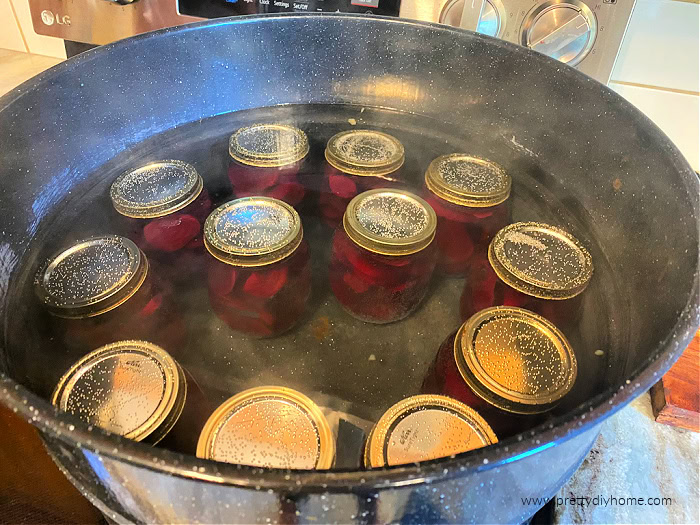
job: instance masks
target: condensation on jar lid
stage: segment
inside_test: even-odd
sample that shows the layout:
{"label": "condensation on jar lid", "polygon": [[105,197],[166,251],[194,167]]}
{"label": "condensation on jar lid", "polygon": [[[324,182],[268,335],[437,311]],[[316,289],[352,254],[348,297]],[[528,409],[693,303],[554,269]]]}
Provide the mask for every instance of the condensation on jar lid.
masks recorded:
{"label": "condensation on jar lid", "polygon": [[427,188],[438,197],[458,205],[473,207],[487,207],[494,206],[503,202],[509,197],[511,189],[511,178],[500,165],[477,156],[456,153],[441,156],[433,160],[426,171],[425,180]]}
{"label": "condensation on jar lid", "polygon": [[492,267],[501,280],[510,286],[528,295],[546,299],[566,299],[576,296],[584,290],[590,281],[593,271],[592,257],[585,247],[569,233],[557,227],[535,222],[519,222],[507,226],[499,231],[489,245],[488,256]]}
{"label": "condensation on jar lid", "polygon": [[280,167],[295,163],[303,159],[309,153],[309,142],[306,134],[301,130],[293,126],[281,124],[257,124],[237,130],[229,139],[229,153],[233,159],[243,164],[258,167]]}
{"label": "condensation on jar lid", "polygon": [[241,266],[262,266],[278,261],[292,254],[301,243],[303,232],[300,216],[293,207],[282,201],[267,197],[246,197],[231,201],[215,209],[205,221],[204,232],[205,246],[212,255],[225,263]]}
{"label": "condensation on jar lid", "polygon": [[552,408],[573,386],[577,373],[577,363],[575,355],[567,339],[552,323],[540,316],[522,308],[510,307],[492,307],[478,312],[462,325],[455,339],[455,359],[462,376],[475,393],[491,404],[509,412],[522,413],[540,413]]}
{"label": "condensation on jar lid", "polygon": [[434,238],[437,221],[435,212],[429,204],[419,197],[406,191],[391,189],[376,189],[364,192],[353,198],[348,205],[343,218],[344,229],[350,238],[361,247],[374,252],[387,255],[405,255],[415,253],[427,247]]}
{"label": "condensation on jar lid", "polygon": [[419,462],[454,455],[496,443],[497,438],[492,429],[478,413],[466,405],[448,397],[436,395],[417,395],[403,400],[391,407],[379,420],[370,434],[365,449],[365,466],[373,468]]}
{"label": "condensation on jar lid", "polygon": [[144,441],[155,444],[167,434],[182,413],[186,397],[186,383],[182,369],[165,350],[149,342],[126,340],[105,345],[83,357],[68,370],[60,380],[52,396],[52,403],[61,410],[73,414],[87,423],[136,441]]}
{"label": "condensation on jar lid", "polygon": [[50,259],[36,276],[35,287],[38,297],[54,315],[67,318],[81,318],[99,315],[115,308],[131,297],[140,287],[145,280],[148,269],[148,263],[145,256],[133,242],[126,238],[118,236],[101,236],[87,239],[79,242]]}
{"label": "condensation on jar lid", "polygon": [[394,137],[382,132],[371,130],[351,130],[338,133],[329,139],[325,152],[326,159],[331,166],[345,173],[363,176],[382,176],[387,175],[397,170],[403,165],[405,156],[403,145]]}
{"label": "condensation on jar lid", "polygon": [[177,160],[165,160],[151,163],[124,173],[115,180],[110,189],[110,196],[114,207],[120,214],[134,218],[152,218],[165,216],[181,209],[194,201],[200,194],[203,188],[203,180],[194,167],[187,163]]}
{"label": "condensation on jar lid", "polygon": [[329,424],[318,406],[304,394],[288,388],[269,386],[249,389],[230,398],[214,411],[206,423],[198,441],[197,457],[231,463],[273,468],[308,470],[331,468],[335,455],[335,443]]}

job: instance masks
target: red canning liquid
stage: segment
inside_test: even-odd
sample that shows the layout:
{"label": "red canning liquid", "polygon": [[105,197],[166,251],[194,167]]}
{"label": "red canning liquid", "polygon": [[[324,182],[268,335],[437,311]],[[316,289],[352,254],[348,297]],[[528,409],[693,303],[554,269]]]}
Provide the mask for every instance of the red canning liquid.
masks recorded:
{"label": "red canning liquid", "polygon": [[551,321],[558,327],[565,330],[577,321],[580,315],[582,299],[581,294],[569,299],[559,300],[538,298],[524,293],[509,286],[500,279],[493,269],[485,253],[475,259],[468,273],[460,300],[460,315],[462,320],[466,320],[479,311],[492,306],[512,306],[524,308],[540,315]]}
{"label": "red canning liquid", "polygon": [[424,197],[434,209],[438,218],[436,241],[440,254],[438,266],[443,273],[465,275],[473,258],[486,251],[490,241],[498,231],[509,223],[511,214],[509,197],[511,189],[511,178],[502,167],[491,161],[476,156],[457,153],[440,156],[434,159],[426,170],[424,182]]}
{"label": "red canning liquid", "polygon": [[510,221],[510,202],[506,201],[498,205],[486,208],[473,208],[457,205],[439,198],[427,190],[423,198],[434,208],[438,219],[436,234],[436,242],[440,255],[438,262],[438,268],[444,273],[454,275],[463,275],[468,272],[471,262],[488,249],[488,245],[493,236]]}
{"label": "red canning liquid", "polygon": [[232,186],[234,197],[238,198],[258,196],[270,197],[287,203],[293,206],[299,205],[305,197],[306,190],[300,175],[306,171],[307,163],[305,159],[309,151],[309,143],[306,134],[298,128],[282,124],[267,124],[261,123],[237,130],[230,138],[229,143],[230,162],[228,172],[228,177]]}
{"label": "red canning liquid", "polygon": [[148,340],[162,347],[173,349],[175,356],[186,340],[186,330],[184,319],[174,306],[171,286],[154,274],[154,268],[150,267],[144,281],[134,294],[118,306],[104,313],[94,316],[74,319],[54,317],[53,322],[62,336],[67,347],[86,351],[122,339]]}
{"label": "red canning liquid", "polygon": [[294,326],[304,313],[311,289],[311,274],[308,244],[304,239],[293,254],[280,261],[259,267],[237,267],[212,258],[210,262],[208,283],[210,300],[214,312],[234,330],[262,337],[269,337],[281,334]]}
{"label": "red canning liquid", "polygon": [[320,214],[326,224],[332,227],[338,226],[342,222],[342,218],[349,202],[357,195],[365,191],[373,189],[399,187],[401,186],[400,177],[400,169],[384,177],[368,175],[356,175],[345,173],[326,163],[324,170],[324,178],[319,199]]}
{"label": "red canning liquid", "polygon": [[387,323],[402,319],[415,310],[426,294],[435,265],[436,259],[435,247],[432,245],[418,253],[402,256],[390,256],[373,253],[356,245],[348,236],[342,227],[338,227],[334,235],[329,273],[330,285],[338,301],[357,318],[365,321],[377,323]]}

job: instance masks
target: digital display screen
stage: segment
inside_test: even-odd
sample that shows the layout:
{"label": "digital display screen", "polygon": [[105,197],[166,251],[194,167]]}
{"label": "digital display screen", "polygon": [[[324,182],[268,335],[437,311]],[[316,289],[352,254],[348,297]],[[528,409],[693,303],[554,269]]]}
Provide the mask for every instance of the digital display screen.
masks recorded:
{"label": "digital display screen", "polygon": [[400,0],[178,0],[178,7],[181,14],[206,18],[213,18],[238,15],[285,12],[329,12],[362,13],[390,16],[399,16]]}

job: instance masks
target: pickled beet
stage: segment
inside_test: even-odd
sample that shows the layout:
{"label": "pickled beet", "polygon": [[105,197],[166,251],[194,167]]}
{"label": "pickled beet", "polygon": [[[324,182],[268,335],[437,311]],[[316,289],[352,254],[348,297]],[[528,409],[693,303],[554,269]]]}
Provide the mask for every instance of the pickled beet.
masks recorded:
{"label": "pickled beet", "polygon": [[167,216],[151,220],[144,228],[144,238],[151,248],[161,251],[168,252],[178,251],[188,245],[201,231],[201,224],[194,216],[187,214],[179,213],[175,213]]}
{"label": "pickled beet", "polygon": [[[196,199],[180,210],[161,217],[140,219],[123,217],[129,228],[127,235],[151,258],[157,259],[164,254],[168,254],[167,259],[172,264],[171,253],[182,251],[192,251],[200,255],[204,255],[202,232],[204,223],[212,207],[211,199],[207,191],[204,187]],[[186,269],[185,265],[178,264],[180,274],[187,275],[181,270]]]}
{"label": "pickled beet", "polygon": [[414,254],[394,256],[373,253],[355,244],[347,235],[343,228],[339,226],[334,234],[329,272],[330,285],[336,297],[343,307],[359,319],[376,323],[387,323],[404,318],[417,308],[426,293],[435,264],[435,254],[434,243]]}
{"label": "pickled beet", "polygon": [[492,207],[483,208],[463,206],[452,203],[438,197],[425,188],[424,197],[434,209],[438,218],[438,222],[436,234],[436,242],[441,255],[438,261],[438,267],[442,272],[452,275],[465,275],[468,271],[474,254],[486,252],[488,244],[495,234],[510,221],[509,200]]}
{"label": "pickled beet", "polygon": [[159,269],[156,265],[152,265],[143,283],[135,293],[120,305],[104,313],[91,317],[72,319],[53,318],[54,328],[62,337],[66,346],[88,352],[98,347],[121,339],[147,340],[176,352],[182,345],[186,338],[185,324],[181,315],[175,308],[170,286],[158,276]]}
{"label": "pickled beet", "polygon": [[262,337],[266,337],[278,335],[290,329],[303,315],[311,291],[311,276],[307,241],[302,241],[293,254],[281,260],[264,266],[254,267],[245,267],[235,266],[213,259],[210,264],[208,279],[210,302],[215,313],[231,328],[238,331]]}
{"label": "pickled beet", "polygon": [[235,197],[262,196],[276,198],[294,206],[298,205],[303,199],[306,193],[305,186],[299,181],[299,173],[304,161],[281,167],[259,167],[240,164],[236,160],[231,160],[228,175]]}
{"label": "pickled beet", "polygon": [[393,173],[387,176],[355,175],[345,173],[326,163],[319,199],[320,214],[326,224],[335,228],[341,221],[348,203],[358,194],[371,189],[399,187],[401,183],[397,180],[398,172]]}

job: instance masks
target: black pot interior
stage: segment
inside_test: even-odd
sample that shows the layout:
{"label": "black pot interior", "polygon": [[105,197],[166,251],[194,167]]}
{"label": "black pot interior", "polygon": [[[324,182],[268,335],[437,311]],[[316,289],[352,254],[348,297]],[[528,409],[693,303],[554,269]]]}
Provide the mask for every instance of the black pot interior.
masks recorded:
{"label": "black pot interior", "polygon": [[[563,227],[579,238],[592,254],[596,270],[584,298],[584,313],[579,325],[567,333],[577,355],[579,374],[573,390],[551,414],[562,417],[596,396],[615,391],[657,356],[663,342],[687,336],[697,323],[698,227],[698,183],[686,162],[655,126],[610,90],[557,62],[491,39],[437,27],[354,17],[272,17],[265,19],[207,24],[124,42],[74,59],[5,97],[0,104],[0,215],[3,219],[0,265],[2,332],[0,371],[46,400],[63,372],[83,354],[66,348],[55,337],[47,314],[34,298],[33,277],[42,262],[59,249],[87,236],[121,232],[108,198],[109,184],[123,171],[153,160],[175,158],[194,164],[217,204],[229,199],[227,140],[232,131],[246,124],[269,121],[294,123],[309,134],[314,167],[305,182],[313,193],[323,170],[323,148],[330,135],[354,125],[389,132],[404,143],[407,154],[404,177],[419,192],[427,164],[438,155],[463,150],[500,162],[513,177],[513,220],[538,220]],[[215,318],[207,302],[205,267],[200,280],[177,285],[177,308],[185,313],[188,337],[181,347],[168,350],[194,377],[215,405],[244,388],[270,384],[294,387],[330,407],[373,422],[392,404],[417,392],[442,340],[460,325],[457,304],[463,280],[436,276],[423,306],[407,320],[384,326],[367,325],[348,316],[334,300],[326,280],[331,230],[322,226],[312,201],[301,213],[313,258],[313,295],[299,327],[275,339],[255,339],[233,332]],[[261,46],[260,37],[275,34]]]}

